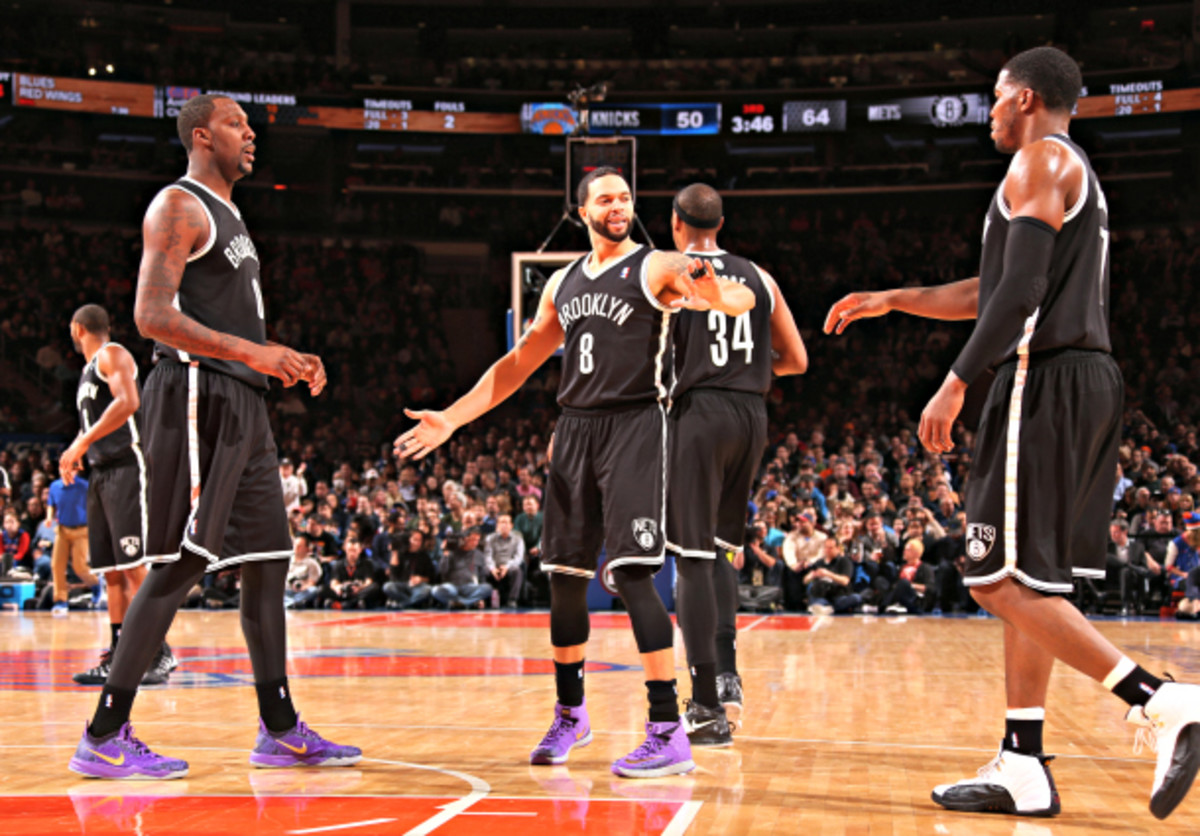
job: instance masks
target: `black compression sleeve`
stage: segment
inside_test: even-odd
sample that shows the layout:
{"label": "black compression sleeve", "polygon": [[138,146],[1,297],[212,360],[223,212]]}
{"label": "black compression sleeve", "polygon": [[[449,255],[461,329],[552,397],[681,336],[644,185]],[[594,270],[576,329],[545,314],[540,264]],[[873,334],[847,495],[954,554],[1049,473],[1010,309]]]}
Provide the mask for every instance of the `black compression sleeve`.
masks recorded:
{"label": "black compression sleeve", "polygon": [[979,318],[974,331],[951,368],[956,376],[969,385],[985,370],[1002,360],[1029,317],[1040,305],[1048,289],[1048,275],[1057,232],[1052,227],[1039,219],[1024,216],[1011,219],[1004,251],[1004,270],[1000,281]]}

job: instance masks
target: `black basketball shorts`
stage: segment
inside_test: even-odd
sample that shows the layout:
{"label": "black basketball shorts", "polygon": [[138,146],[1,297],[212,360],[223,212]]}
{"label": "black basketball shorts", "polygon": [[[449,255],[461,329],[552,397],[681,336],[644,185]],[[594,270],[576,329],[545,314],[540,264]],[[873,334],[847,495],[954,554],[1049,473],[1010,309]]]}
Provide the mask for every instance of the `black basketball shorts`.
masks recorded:
{"label": "black basketball shorts", "polygon": [[136,442],[130,449],[130,455],[110,464],[93,466],[89,480],[87,502],[89,562],[93,573],[100,574],[110,571],[132,569],[146,562],[144,549],[148,516],[147,495],[147,471],[143,454]]}
{"label": "black basketball shorts", "polygon": [[602,544],[606,551],[605,573],[622,565],[643,564],[660,567],[664,560],[663,524],[666,474],[666,415],[658,403],[620,410],[594,413],[565,409],[555,429],[553,456],[545,496],[542,568],[548,572],[558,572],[593,578]]}
{"label": "black basketball shorts", "polygon": [[767,418],[764,399],[760,394],[711,389],[697,389],[683,394],[672,407],[668,423],[670,475],[667,490],[667,549],[679,556],[710,559],[715,558],[719,549],[737,552],[743,548],[750,491],[767,439]]}
{"label": "black basketball shorts", "polygon": [[988,585],[1009,576],[1045,594],[1072,592],[1074,576],[1103,578],[1122,416],[1124,385],[1120,372],[1110,354],[1070,350],[1008,362],[999,368],[986,402],[977,436],[967,493],[966,585]]}
{"label": "black basketball shorts", "polygon": [[149,374],[143,395],[146,458],[149,466],[149,515],[146,552],[152,562],[178,561],[182,547],[207,559],[209,572],[247,561],[291,559],[292,543],[283,498],[276,446],[271,432],[263,393],[236,379],[192,366],[161,361]]}

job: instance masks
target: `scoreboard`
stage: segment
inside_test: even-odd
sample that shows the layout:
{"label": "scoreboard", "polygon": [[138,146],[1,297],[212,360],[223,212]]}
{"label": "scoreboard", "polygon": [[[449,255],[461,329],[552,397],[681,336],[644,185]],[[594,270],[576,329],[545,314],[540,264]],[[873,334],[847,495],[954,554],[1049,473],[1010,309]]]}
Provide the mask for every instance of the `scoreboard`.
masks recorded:
{"label": "scoreboard", "polygon": [[13,101],[17,106],[69,111],[150,117],[161,116],[161,105],[154,86],[107,81],[86,80],[25,73],[13,73],[11,82]]}
{"label": "scoreboard", "polygon": [[1078,118],[1097,118],[1177,112],[1200,109],[1200,88],[1166,90],[1162,81],[1148,81],[1108,85],[1108,95],[1085,95],[1078,100],[1073,117]]}
{"label": "scoreboard", "polygon": [[[390,94],[326,96],[222,90],[181,86],[159,86],[94,79],[79,79],[22,72],[0,72],[0,99],[16,107],[152,118],[174,118],[187,100],[202,93],[219,93],[240,103],[253,125],[303,126],[339,130],[429,133],[579,135],[584,127],[584,111],[559,102],[503,105],[483,94],[459,99],[425,95]],[[868,92],[845,92],[845,98],[790,99],[784,94],[749,99],[726,94],[723,101],[634,103],[594,102],[586,111],[586,134],[598,137],[629,136],[761,136],[801,133],[836,133],[897,125],[939,129],[989,124],[991,93],[954,91],[940,94],[891,98]],[[1200,88],[1171,89],[1161,80],[1105,84],[1103,90],[1084,90],[1074,113],[1075,118],[1106,118],[1200,110]]]}

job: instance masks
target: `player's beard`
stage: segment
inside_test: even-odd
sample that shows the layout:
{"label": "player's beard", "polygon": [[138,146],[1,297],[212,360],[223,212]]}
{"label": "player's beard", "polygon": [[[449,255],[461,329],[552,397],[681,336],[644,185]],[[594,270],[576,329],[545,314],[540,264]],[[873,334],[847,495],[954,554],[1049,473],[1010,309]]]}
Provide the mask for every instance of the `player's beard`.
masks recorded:
{"label": "player's beard", "polygon": [[615,234],[609,231],[604,220],[599,220],[589,217],[589,226],[594,232],[609,241],[615,243],[621,243],[630,236],[633,223],[633,216],[631,215],[627,220],[623,233]]}

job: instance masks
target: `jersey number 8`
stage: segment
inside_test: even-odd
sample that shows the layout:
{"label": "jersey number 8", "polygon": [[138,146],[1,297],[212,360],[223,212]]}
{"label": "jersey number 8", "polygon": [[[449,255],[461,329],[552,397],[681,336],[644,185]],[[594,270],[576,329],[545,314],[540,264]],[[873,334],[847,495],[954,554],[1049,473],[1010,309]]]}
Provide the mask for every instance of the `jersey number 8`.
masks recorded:
{"label": "jersey number 8", "polygon": [[751,333],[749,311],[734,318],[732,341],[727,343],[726,332],[728,316],[720,311],[710,311],[708,319],[708,329],[714,336],[714,343],[710,346],[711,358],[714,365],[722,368],[728,363],[730,348],[734,351],[744,351],[746,364],[751,364],[754,345]]}

